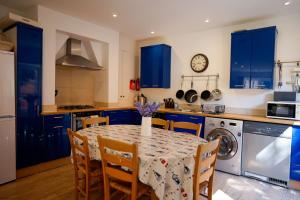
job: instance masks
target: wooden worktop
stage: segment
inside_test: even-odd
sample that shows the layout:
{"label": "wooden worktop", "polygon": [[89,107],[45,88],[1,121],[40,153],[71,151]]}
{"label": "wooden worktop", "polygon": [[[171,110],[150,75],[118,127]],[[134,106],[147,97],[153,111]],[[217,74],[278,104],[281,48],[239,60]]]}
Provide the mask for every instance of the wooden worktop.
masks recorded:
{"label": "wooden worktop", "polygon": [[136,109],[132,106],[100,106],[102,107],[98,107],[87,109],[75,109],[71,110],[63,109],[58,109],[55,111],[44,111],[40,114],[43,115],[48,115],[63,114],[70,113],[83,112],[96,111],[100,111],[115,110],[119,110]]}
{"label": "wooden worktop", "polygon": [[[208,114],[200,112],[195,112],[181,111],[173,109],[159,108],[158,112],[166,113],[183,114],[199,116],[210,117],[229,119],[233,119],[247,121],[253,121],[271,123],[282,124],[291,125],[295,125],[300,126],[300,121],[292,120],[275,119],[269,118],[262,116],[249,115],[237,114],[228,113],[220,114]],[[74,113],[78,112],[99,111],[118,110],[135,109],[135,107],[131,106],[104,106],[102,107],[98,107],[90,109],[67,110],[63,109],[57,109],[57,111],[46,112],[42,112],[42,115],[53,115],[57,114]]]}

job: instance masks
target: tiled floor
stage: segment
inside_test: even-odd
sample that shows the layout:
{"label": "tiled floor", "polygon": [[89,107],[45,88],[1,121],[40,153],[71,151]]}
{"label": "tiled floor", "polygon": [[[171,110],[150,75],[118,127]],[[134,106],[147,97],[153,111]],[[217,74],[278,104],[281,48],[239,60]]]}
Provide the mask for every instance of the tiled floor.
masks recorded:
{"label": "tiled floor", "polygon": [[[26,199],[35,200],[39,199],[56,200],[62,200],[75,199],[75,194],[73,182],[73,169],[71,165],[67,165],[62,167],[28,177],[0,186],[0,199],[7,199],[28,200]],[[300,200],[300,191],[294,191],[255,180],[228,174],[220,172],[216,172],[214,186],[214,195],[213,200]],[[96,194],[90,199],[99,199],[100,195]]]}
{"label": "tiled floor", "polygon": [[214,193],[213,200],[300,200],[300,191],[296,191],[287,189],[277,186],[259,181],[252,179],[247,178],[240,176],[236,176],[216,171],[215,175],[214,188]]}

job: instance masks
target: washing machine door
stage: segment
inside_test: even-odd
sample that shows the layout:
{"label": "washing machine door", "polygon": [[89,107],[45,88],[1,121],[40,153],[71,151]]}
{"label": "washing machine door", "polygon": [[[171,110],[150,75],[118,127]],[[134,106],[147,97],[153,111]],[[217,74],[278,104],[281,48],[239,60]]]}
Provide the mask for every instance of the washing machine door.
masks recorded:
{"label": "washing machine door", "polygon": [[222,137],[219,150],[217,157],[218,159],[223,160],[227,160],[233,157],[237,152],[238,148],[238,144],[236,139],[234,135],[229,131],[225,129],[221,128],[219,128],[212,130],[207,136],[207,140],[210,141],[217,139],[220,135]]}

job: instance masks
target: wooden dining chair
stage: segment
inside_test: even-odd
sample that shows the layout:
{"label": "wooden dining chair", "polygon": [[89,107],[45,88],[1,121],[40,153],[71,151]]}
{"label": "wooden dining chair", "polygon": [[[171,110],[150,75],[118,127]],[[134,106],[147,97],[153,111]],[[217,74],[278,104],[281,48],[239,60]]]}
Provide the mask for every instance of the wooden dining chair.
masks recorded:
{"label": "wooden dining chair", "polygon": [[168,120],[164,120],[159,118],[152,118],[152,125],[164,128],[166,130],[170,129],[169,128],[169,122]]}
{"label": "wooden dining chair", "polygon": [[194,200],[198,200],[199,198],[200,191],[205,190],[206,190],[207,187],[207,195],[203,195],[201,192],[201,195],[205,196],[208,200],[212,200],[213,179],[215,168],[216,161],[221,139],[221,136],[216,139],[206,144],[202,144],[198,146],[197,151],[197,153],[195,159],[195,165],[193,185],[193,192]]}
{"label": "wooden dining chair", "polygon": [[[138,148],[136,144],[130,144],[98,136],[98,140],[102,162],[103,173],[104,181],[104,200],[111,200],[111,192],[110,187],[126,195],[128,199],[135,200],[142,196],[150,193],[150,187],[138,182]],[[115,152],[119,152],[126,156],[121,156]]]}
{"label": "wooden dining chair", "polygon": [[86,128],[90,126],[97,125],[106,124],[104,125],[109,125],[109,116],[105,117],[94,117],[86,118],[82,119],[82,122],[83,128]]}
{"label": "wooden dining chair", "polygon": [[81,195],[87,200],[90,196],[90,192],[101,189],[101,182],[103,182],[103,179],[101,166],[101,162],[93,160],[91,162],[89,155],[88,141],[87,137],[79,134],[68,129],[67,130],[71,147],[73,165],[74,167],[76,196],[76,200]]}
{"label": "wooden dining chair", "polygon": [[[180,132],[185,132],[184,131],[184,129],[187,130],[185,129],[190,130],[194,130],[196,132],[196,136],[200,137],[200,133],[202,125],[203,124],[197,124],[189,122],[177,122],[171,121],[170,125],[170,129],[174,131],[174,130]],[[179,131],[174,129],[183,129],[182,131],[181,130]]]}

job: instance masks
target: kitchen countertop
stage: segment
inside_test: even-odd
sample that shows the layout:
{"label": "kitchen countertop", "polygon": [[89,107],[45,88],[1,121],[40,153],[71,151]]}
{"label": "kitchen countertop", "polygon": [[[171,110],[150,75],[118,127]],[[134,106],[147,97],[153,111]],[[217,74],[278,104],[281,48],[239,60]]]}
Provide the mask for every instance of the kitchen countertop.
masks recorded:
{"label": "kitchen countertop", "polygon": [[[228,113],[218,114],[209,114],[200,112],[184,111],[177,110],[173,109],[159,108],[158,112],[166,113],[183,114],[199,116],[210,117],[229,119],[233,119],[247,121],[255,121],[260,122],[273,123],[291,125],[295,125],[300,126],[300,121],[293,120],[275,119],[269,118],[262,116],[249,115],[237,114]],[[118,110],[135,109],[135,107],[131,106],[105,106],[101,107],[97,107],[90,109],[67,110],[63,109],[57,109],[57,111],[45,112],[40,113],[43,115],[51,115],[60,114],[71,113],[80,112],[97,111]]]}

